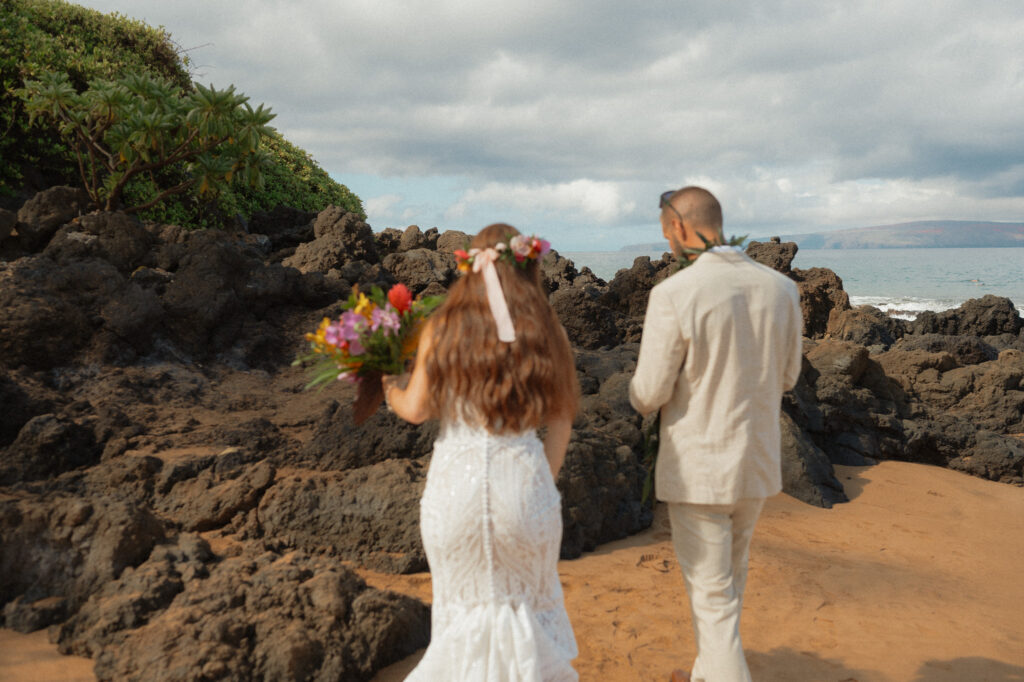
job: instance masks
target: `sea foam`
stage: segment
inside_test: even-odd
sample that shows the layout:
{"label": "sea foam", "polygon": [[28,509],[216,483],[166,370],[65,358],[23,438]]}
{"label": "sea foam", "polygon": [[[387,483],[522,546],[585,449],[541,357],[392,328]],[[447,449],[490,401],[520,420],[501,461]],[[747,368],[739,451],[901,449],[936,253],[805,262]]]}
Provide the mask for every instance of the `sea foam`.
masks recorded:
{"label": "sea foam", "polygon": [[[956,308],[963,304],[967,299],[909,297],[862,296],[850,295],[851,306],[870,305],[893,317],[906,320],[915,320],[918,314],[925,311],[940,312]],[[1018,311],[1024,317],[1024,307],[1018,306]]]}

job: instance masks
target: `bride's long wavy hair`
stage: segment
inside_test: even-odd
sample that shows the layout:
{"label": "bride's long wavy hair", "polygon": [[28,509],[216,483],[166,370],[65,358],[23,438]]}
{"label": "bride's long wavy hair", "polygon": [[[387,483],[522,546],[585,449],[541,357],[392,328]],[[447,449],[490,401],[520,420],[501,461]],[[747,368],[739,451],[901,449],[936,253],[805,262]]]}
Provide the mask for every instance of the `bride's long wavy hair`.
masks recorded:
{"label": "bride's long wavy hair", "polygon": [[[439,416],[481,422],[491,433],[516,433],[541,426],[551,415],[574,417],[578,408],[579,391],[573,354],[566,334],[543,290],[538,260],[528,260],[524,268],[499,259],[495,265],[515,329],[515,341],[506,344],[498,340],[495,321],[489,306],[482,273],[467,272],[451,286],[444,304],[431,316],[433,348],[426,360],[426,369],[430,384],[432,412]],[[471,248],[488,248],[500,242],[508,244],[511,237],[520,233],[514,227],[504,224],[493,224],[482,230],[471,242]]]}

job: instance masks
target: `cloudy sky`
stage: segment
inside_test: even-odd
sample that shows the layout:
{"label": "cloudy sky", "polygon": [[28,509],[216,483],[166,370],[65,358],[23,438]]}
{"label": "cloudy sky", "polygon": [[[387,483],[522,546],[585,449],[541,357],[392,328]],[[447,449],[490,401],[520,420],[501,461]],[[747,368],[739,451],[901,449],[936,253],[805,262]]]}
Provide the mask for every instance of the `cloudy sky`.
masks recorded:
{"label": "cloudy sky", "polygon": [[928,219],[1024,220],[1024,14],[1018,0],[737,0],[729,1],[483,0],[87,0],[79,4],[164,26],[191,59],[195,79],[221,87],[231,84],[277,113],[277,128],[361,197],[374,230],[414,224],[473,232],[497,220],[546,236],[562,251],[601,250],[659,239],[657,196],[664,190],[697,183],[717,193],[726,212],[726,233],[762,236]]}

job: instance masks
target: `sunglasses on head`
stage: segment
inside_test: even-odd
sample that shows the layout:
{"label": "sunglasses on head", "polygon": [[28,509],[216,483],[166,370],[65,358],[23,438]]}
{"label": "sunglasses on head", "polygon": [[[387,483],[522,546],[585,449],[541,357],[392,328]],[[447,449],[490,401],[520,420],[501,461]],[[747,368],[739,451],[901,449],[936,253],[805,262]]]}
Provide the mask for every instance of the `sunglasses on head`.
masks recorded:
{"label": "sunglasses on head", "polygon": [[683,217],[670,201],[672,197],[676,192],[678,190],[671,190],[664,192],[660,195],[659,208],[667,206],[679,217],[680,221],[684,221]]}

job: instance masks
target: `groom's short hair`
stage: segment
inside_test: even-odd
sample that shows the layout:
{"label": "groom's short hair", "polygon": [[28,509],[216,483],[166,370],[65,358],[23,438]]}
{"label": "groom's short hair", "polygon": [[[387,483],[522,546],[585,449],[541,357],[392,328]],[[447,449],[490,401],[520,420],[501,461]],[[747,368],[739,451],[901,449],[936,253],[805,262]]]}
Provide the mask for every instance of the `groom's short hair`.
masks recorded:
{"label": "groom's short hair", "polygon": [[695,226],[711,229],[720,233],[723,225],[723,218],[721,205],[711,192],[703,188],[695,186],[687,186],[675,192],[669,200],[684,219]]}

